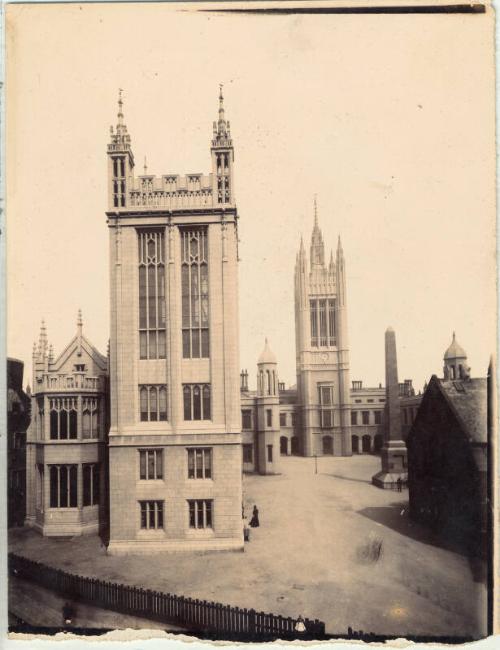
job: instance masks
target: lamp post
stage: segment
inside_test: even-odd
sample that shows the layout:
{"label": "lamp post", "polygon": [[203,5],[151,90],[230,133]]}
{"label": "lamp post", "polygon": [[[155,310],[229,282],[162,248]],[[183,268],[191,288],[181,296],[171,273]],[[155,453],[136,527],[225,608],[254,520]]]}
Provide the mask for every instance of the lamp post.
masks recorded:
{"label": "lamp post", "polygon": [[314,455],[315,463],[315,473],[316,475],[318,473],[317,469],[318,471],[317,464],[317,454]]}

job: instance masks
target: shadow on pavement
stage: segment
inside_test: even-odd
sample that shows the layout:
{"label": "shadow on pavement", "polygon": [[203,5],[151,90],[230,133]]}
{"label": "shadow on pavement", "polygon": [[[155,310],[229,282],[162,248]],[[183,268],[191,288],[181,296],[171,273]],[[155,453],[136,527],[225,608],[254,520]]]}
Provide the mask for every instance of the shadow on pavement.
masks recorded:
{"label": "shadow on pavement", "polygon": [[361,479],[334,474],[320,472],[322,475],[331,477],[336,479],[340,479],[352,481],[367,484],[372,484],[372,480]]}
{"label": "shadow on pavement", "polygon": [[409,514],[408,503],[392,503],[387,506],[369,507],[360,510],[356,512],[375,522],[383,525],[399,533],[416,541],[462,555],[468,560],[469,566],[474,582],[486,582],[487,567],[485,562],[479,557],[470,557],[460,540],[452,540],[442,537],[438,533],[411,520]]}

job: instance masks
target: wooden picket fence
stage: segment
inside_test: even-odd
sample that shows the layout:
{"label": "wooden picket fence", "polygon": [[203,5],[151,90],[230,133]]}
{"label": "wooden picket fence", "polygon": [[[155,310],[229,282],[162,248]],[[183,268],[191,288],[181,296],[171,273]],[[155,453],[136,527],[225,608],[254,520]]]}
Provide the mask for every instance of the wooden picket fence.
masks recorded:
{"label": "wooden picket fence", "polygon": [[10,553],[9,558],[9,572],[17,577],[32,581],[41,586],[57,592],[72,601],[79,601],[125,614],[172,624],[194,634],[220,639],[264,640],[305,638],[310,639],[325,639],[325,625],[322,621],[304,619],[305,632],[296,631],[297,619],[261,612],[250,609],[240,608],[209,601],[195,599],[77,575]]}

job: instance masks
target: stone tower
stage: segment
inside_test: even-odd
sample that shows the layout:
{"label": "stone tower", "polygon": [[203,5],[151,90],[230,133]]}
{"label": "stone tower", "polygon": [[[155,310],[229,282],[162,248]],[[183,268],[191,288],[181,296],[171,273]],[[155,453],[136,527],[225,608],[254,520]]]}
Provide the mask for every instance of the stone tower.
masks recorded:
{"label": "stone tower", "polygon": [[243,547],[241,516],[241,430],[239,386],[237,213],[233,191],[233,146],[221,88],[218,114],[210,147],[212,172],[207,175],[147,174],[136,176],[130,139],[124,122],[121,93],[119,100],[118,123],[108,146],[109,198],[107,216],[110,239],[111,319],[110,356],[111,422],[109,444],[110,484],[110,553],[192,549],[231,549]]}
{"label": "stone tower", "polygon": [[307,456],[327,454],[351,456],[349,372],[349,357],[347,329],[345,260],[339,236],[335,261],[332,252],[328,266],[325,261],[325,251],[322,233],[319,227],[316,200],[314,204],[314,225],[311,239],[309,266],[302,239],[297,256],[295,270],[295,306],[296,358],[298,403],[301,413],[302,439],[302,453]]}
{"label": "stone tower", "polygon": [[408,477],[407,462],[407,450],[405,442],[402,440],[400,398],[400,393],[398,379],[396,342],[395,333],[390,326],[385,333],[386,403],[387,424],[384,442],[381,453],[382,470],[372,477],[372,481],[377,487],[392,489],[399,479],[406,483]]}
{"label": "stone tower", "polygon": [[469,377],[470,373],[470,369],[467,363],[467,357],[466,353],[456,340],[455,332],[453,332],[452,342],[446,351],[443,360],[444,360],[443,375],[445,380],[465,379]]}
{"label": "stone tower", "polygon": [[278,469],[280,457],[279,450],[279,437],[280,433],[279,416],[279,393],[276,356],[272,352],[266,338],[264,349],[258,360],[257,389],[257,449],[256,453],[258,470],[260,474],[271,474],[278,473]]}

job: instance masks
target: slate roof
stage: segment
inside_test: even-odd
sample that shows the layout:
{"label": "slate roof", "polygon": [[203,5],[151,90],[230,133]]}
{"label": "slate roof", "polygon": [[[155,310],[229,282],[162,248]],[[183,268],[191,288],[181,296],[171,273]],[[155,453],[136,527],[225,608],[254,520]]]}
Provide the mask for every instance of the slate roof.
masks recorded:
{"label": "slate roof", "polygon": [[451,380],[447,381],[439,380],[439,384],[442,391],[463,425],[464,431],[469,438],[471,442],[482,443],[487,443],[487,378],[472,378],[465,380]]}

